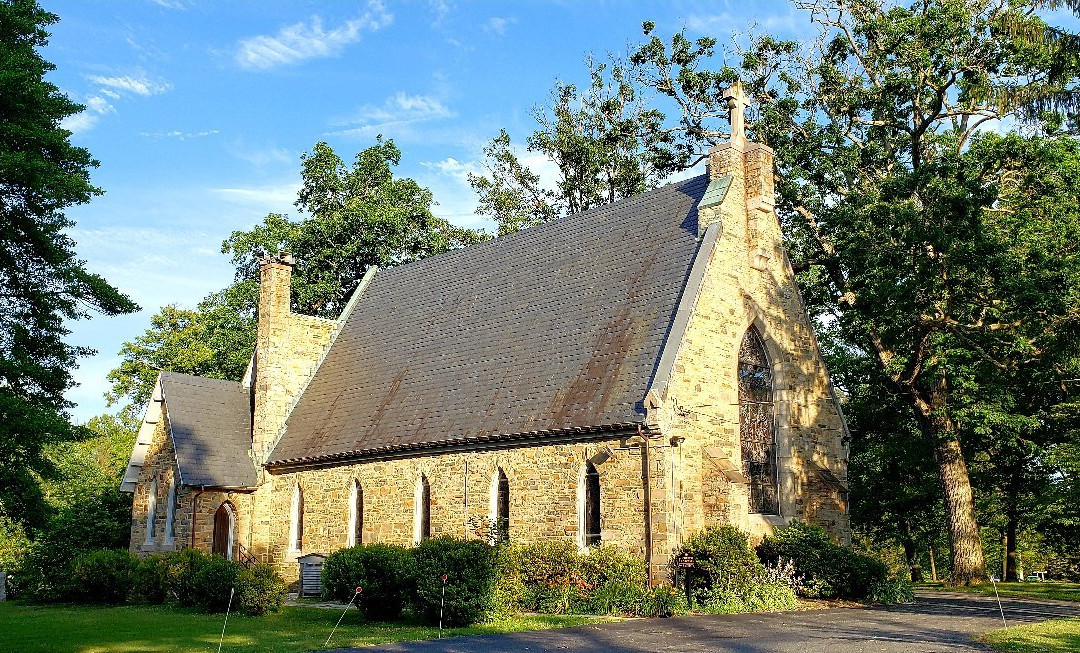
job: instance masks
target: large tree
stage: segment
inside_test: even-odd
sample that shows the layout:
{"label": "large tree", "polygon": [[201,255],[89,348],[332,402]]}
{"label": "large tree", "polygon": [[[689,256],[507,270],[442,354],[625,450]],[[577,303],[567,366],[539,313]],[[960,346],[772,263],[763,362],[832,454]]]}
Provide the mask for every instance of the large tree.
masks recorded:
{"label": "large tree", "polygon": [[129,410],[139,411],[149,398],[158,371],[167,370],[215,378],[240,380],[255,345],[259,260],[264,252],[290,251],[297,261],[292,280],[292,309],[300,313],[336,319],[367,270],[373,266],[390,267],[475,243],[487,237],[481,232],[458,228],[432,214],[433,194],[408,177],[395,177],[393,168],[400,163],[401,152],[392,141],[378,138],[375,144],[359,152],[350,167],[325,143],[319,143],[301,158],[302,186],[295,206],[301,212],[298,220],[273,212],[249,230],[233,232],[222,244],[222,253],[228,254],[236,268],[235,283],[207,297],[193,310],[168,305],[152,318],[150,328],[141,336],[122,345],[120,365],[109,373],[111,401],[126,401]]}
{"label": "large tree", "polygon": [[[1053,341],[1067,335],[1078,317],[1075,253],[1053,235],[1054,212],[1027,213],[1034,227],[1005,207],[1010,179],[1001,175],[1005,169],[971,153],[986,127],[1059,109],[1066,118],[1076,103],[1077,36],[1048,26],[1026,1],[927,0],[905,5],[864,0],[824,0],[796,3],[810,11],[819,37],[809,49],[767,38],[754,39],[742,53],[741,69],[704,69],[715,48],[714,39],[689,40],[679,33],[668,44],[654,36],[632,57],[644,81],[676,102],[686,140],[703,148],[722,137],[726,85],[741,77],[759,103],[749,126],[754,138],[776,149],[778,208],[792,256],[817,313],[831,316],[845,341],[872,358],[893,392],[904,399],[935,457],[952,547],[954,582],[977,582],[985,572],[963,435],[979,417],[979,399],[983,386],[1045,354]],[[1016,239],[1014,229],[1024,229],[1033,237]],[[1063,204],[1076,199],[1050,198]]]}
{"label": "large tree", "polygon": [[59,18],[41,9],[33,0],[0,0],[0,252],[0,396],[0,516],[33,524],[45,517],[38,478],[52,476],[55,470],[44,452],[48,445],[79,438],[83,431],[69,423],[64,393],[75,384],[71,375],[79,357],[92,351],[66,342],[66,321],[86,318],[92,313],[115,315],[138,309],[132,302],[101,277],[88,271],[74,251],[75,243],[66,232],[74,223],[64,215],[67,208],[87,202],[102,191],[90,184],[90,170],[98,164],[86,149],[72,145],[60,121],[83,110],[44,78],[55,67],[43,59],[39,51],[48,43],[47,27]]}
{"label": "large tree", "polygon": [[585,87],[556,81],[548,104],[535,107],[532,114],[538,126],[527,139],[527,151],[545,158],[557,171],[553,189],[542,185],[539,175],[520,160],[505,129],[484,148],[484,174],[470,174],[469,181],[478,196],[477,212],[496,221],[500,235],[532,226],[559,216],[574,213],[638,194],[661,183],[671,174],[688,166],[689,145],[674,138],[677,131],[666,125],[666,116],[651,104],[647,91],[635,78],[632,69],[615,57],[603,62],[590,57],[586,59],[589,82]]}

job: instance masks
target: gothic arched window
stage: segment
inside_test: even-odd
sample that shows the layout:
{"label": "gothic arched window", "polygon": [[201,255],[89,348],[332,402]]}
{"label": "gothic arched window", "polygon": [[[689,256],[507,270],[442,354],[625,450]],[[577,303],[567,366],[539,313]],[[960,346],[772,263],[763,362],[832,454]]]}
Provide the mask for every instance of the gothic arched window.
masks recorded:
{"label": "gothic arched window", "polygon": [[157,500],[158,484],[156,478],[151,481],[148,496],[145,545],[153,544],[155,537],[155,529]]}
{"label": "gothic arched window", "polygon": [[294,488],[291,507],[290,536],[289,546],[294,551],[301,551],[303,547],[304,523],[304,499],[302,487],[298,483]]}
{"label": "gothic arched window", "polygon": [[740,418],[740,434],[743,470],[748,482],[749,492],[749,513],[779,514],[773,396],[773,373],[761,337],[755,328],[751,327],[745,334],[739,351],[738,376]]}
{"label": "gothic arched window", "polygon": [[363,516],[364,506],[363,489],[358,480],[354,480],[351,487],[349,505],[349,519],[347,537],[347,546],[355,546],[363,543]]}
{"label": "gothic arched window", "polygon": [[417,484],[414,507],[414,539],[417,544],[431,537],[431,526],[430,507],[431,503],[430,484],[425,475],[421,474]]}
{"label": "gothic arched window", "polygon": [[509,535],[509,485],[508,478],[502,468],[498,468],[492,482],[490,516],[492,524],[492,532],[490,538],[493,542],[508,540]]}
{"label": "gothic arched window", "polygon": [[593,463],[588,462],[584,472],[584,494],[583,509],[584,543],[585,547],[601,544],[601,515],[600,484],[598,471]]}

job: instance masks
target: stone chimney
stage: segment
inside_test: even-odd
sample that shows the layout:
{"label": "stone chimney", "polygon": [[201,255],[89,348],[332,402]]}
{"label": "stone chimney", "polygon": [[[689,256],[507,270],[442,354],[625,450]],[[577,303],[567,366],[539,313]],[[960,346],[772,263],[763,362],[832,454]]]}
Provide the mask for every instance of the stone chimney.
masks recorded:
{"label": "stone chimney", "polygon": [[737,81],[728,91],[725,98],[730,112],[731,136],[729,140],[710,148],[707,167],[710,180],[708,188],[698,207],[699,235],[703,235],[709,225],[720,222],[725,238],[737,239],[747,246],[750,267],[762,270],[772,255],[773,239],[778,236],[779,225],[775,216],[774,153],[768,146],[747,141],[745,131],[745,110],[751,101]]}
{"label": "stone chimney", "polygon": [[257,323],[257,336],[253,377],[254,395],[252,449],[258,463],[263,463],[274,446],[292,400],[288,376],[291,353],[291,276],[295,258],[283,250],[276,256],[265,256],[261,258]]}

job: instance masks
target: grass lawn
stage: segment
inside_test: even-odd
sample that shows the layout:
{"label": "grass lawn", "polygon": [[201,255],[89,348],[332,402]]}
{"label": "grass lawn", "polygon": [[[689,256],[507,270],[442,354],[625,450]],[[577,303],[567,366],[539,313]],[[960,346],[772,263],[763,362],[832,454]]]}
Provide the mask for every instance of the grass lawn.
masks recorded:
{"label": "grass lawn", "polygon": [[[153,606],[98,607],[25,605],[19,602],[0,603],[0,651],[7,653],[106,653],[165,652],[188,653],[216,651],[224,615],[208,615],[186,610]],[[260,652],[286,653],[311,651],[327,648],[324,644],[341,612],[322,608],[286,607],[280,613],[258,618],[230,615],[222,651],[251,653]],[[403,623],[365,623],[354,608],[348,612],[330,643],[330,648],[370,645],[398,641],[437,638],[439,629]],[[503,622],[445,630],[444,636],[522,631],[594,623],[602,620],[584,616],[519,616]]]}
{"label": "grass lawn", "polygon": [[[1017,597],[1039,599],[1051,599],[1071,601],[1080,601],[1080,583],[1072,583],[1052,581],[1046,582],[997,582],[997,589],[999,594],[1004,597]],[[994,587],[990,582],[969,587],[961,586],[944,586],[939,583],[930,583],[919,585],[919,589],[939,590],[976,593],[994,596]]]}
{"label": "grass lawn", "polygon": [[1035,624],[994,631],[980,638],[996,650],[1012,653],[1047,653],[1080,651],[1080,619],[1057,619]]}

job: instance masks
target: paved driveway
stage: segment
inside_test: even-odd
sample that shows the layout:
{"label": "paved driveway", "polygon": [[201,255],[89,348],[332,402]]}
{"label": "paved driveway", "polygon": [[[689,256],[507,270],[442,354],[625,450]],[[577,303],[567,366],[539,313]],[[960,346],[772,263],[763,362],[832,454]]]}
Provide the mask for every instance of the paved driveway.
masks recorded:
{"label": "paved driveway", "polygon": [[[424,653],[490,653],[506,651],[527,651],[531,653],[574,651],[596,652],[657,653],[666,651],[756,653],[862,653],[987,651],[972,641],[973,636],[1002,626],[1002,618],[994,598],[938,592],[919,595],[916,604],[883,608],[858,608],[766,614],[684,617],[668,619],[632,620],[622,622],[516,634],[461,637],[388,646],[378,650]],[[1006,621],[1011,626],[1064,616],[1080,617],[1080,603],[1007,599],[1003,601]],[[349,649],[354,652],[373,649]]]}

